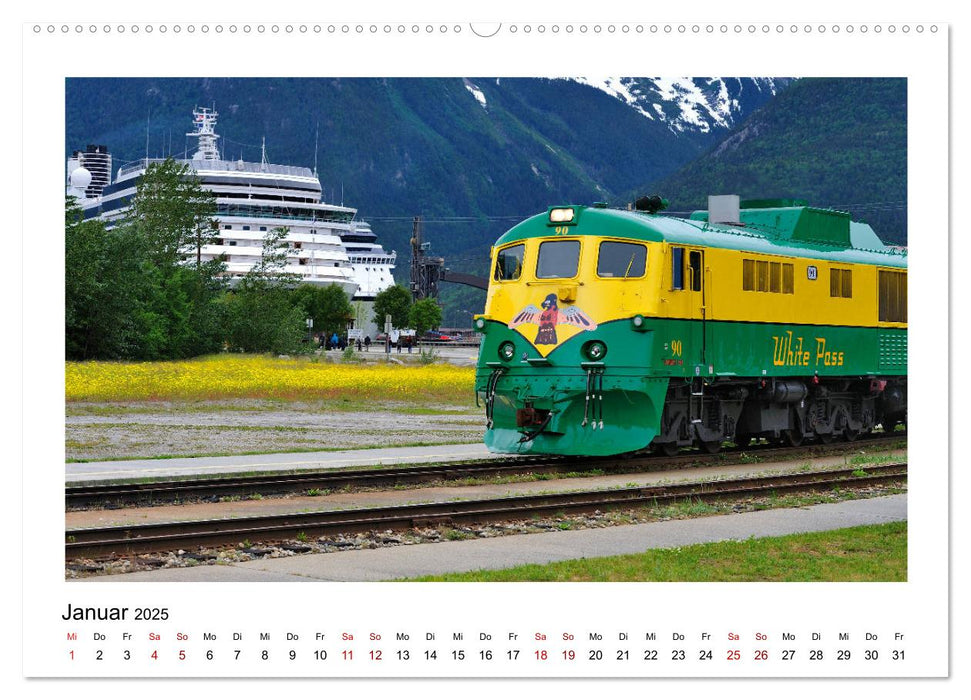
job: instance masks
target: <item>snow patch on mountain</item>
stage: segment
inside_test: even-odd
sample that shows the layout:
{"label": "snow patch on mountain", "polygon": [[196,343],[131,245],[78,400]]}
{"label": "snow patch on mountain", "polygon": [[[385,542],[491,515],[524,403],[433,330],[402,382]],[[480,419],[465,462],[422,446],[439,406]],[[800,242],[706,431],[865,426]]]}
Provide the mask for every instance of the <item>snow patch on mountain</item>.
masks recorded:
{"label": "snow patch on mountain", "polygon": [[485,110],[487,107],[487,101],[484,94],[480,88],[467,79],[462,78],[464,85],[467,89]]}
{"label": "snow patch on mountain", "polygon": [[711,126],[706,116],[711,118],[720,126],[726,126],[725,115],[720,113],[717,104],[712,104],[702,90],[691,79],[654,79],[654,84],[661,99],[678,107],[678,116],[673,120],[671,125],[679,131],[683,131],[687,125],[691,125],[706,133],[710,130]]}
{"label": "snow patch on mountain", "polygon": [[630,79],[622,78],[613,78],[608,77],[595,79],[583,78],[573,78],[574,81],[603,91],[627,104],[646,117],[653,120],[654,116],[646,109],[641,105],[639,95],[631,90]]}
{"label": "snow patch on mountain", "polygon": [[735,126],[736,118],[743,113],[742,95],[747,88],[753,87],[760,92],[767,90],[774,96],[777,91],[777,81],[772,78],[691,78],[685,77],[663,78],[659,77],[651,78],[579,77],[570,80],[598,89],[623,102],[647,118],[664,122],[675,133],[691,132],[710,133],[713,129],[728,130]]}

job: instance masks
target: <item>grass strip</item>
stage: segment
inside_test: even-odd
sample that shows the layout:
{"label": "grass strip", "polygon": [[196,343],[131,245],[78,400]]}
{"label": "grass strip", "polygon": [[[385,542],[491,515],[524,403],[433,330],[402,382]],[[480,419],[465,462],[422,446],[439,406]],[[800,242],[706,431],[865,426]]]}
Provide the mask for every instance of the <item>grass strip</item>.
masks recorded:
{"label": "grass strip", "polygon": [[543,565],[525,565],[507,569],[478,571],[410,579],[416,581],[483,582],[600,582],[604,581],[627,582],[809,582],[813,581],[844,582],[902,582],[907,580],[907,522],[897,522],[813,533],[701,544],[668,549],[649,550],[640,554],[573,560]]}

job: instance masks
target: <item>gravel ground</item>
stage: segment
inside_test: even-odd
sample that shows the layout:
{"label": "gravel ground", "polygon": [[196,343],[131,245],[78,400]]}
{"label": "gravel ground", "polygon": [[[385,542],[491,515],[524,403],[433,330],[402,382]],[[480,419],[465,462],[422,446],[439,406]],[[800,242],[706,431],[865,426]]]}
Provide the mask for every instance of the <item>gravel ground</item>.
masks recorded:
{"label": "gravel ground", "polygon": [[458,444],[480,441],[484,431],[483,410],[467,406],[420,406],[390,402],[367,404],[349,404],[239,400],[185,403],[166,402],[69,404],[66,417],[66,459],[92,461],[116,458],[139,458],[165,456],[190,456],[301,451],[310,450],[405,446],[417,444]]}
{"label": "gravel ground", "polygon": [[262,559],[273,559],[303,554],[336,552],[351,549],[372,549],[457,540],[501,537],[510,535],[608,527],[751,511],[875,497],[906,492],[906,483],[900,483],[882,486],[853,488],[825,494],[793,495],[781,498],[762,496],[714,503],[617,510],[589,514],[511,521],[481,525],[415,528],[400,532],[389,530],[291,540],[281,543],[240,542],[236,547],[202,548],[192,551],[183,550],[104,561],[81,559],[66,562],[65,579],[85,578],[106,574],[119,574],[163,568],[179,568],[207,565],[229,564]]}

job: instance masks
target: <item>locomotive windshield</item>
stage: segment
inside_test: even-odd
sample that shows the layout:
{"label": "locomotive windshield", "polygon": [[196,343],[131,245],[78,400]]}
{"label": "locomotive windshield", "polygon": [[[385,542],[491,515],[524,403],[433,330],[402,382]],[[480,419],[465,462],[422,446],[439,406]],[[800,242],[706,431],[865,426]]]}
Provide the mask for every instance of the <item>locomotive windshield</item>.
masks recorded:
{"label": "locomotive windshield", "polygon": [[494,274],[495,281],[510,280],[516,280],[521,276],[525,245],[520,244],[502,249],[497,253]]}
{"label": "locomotive windshield", "polygon": [[608,241],[600,243],[597,268],[598,277],[617,278],[635,278],[644,276],[646,267],[647,249],[645,245]]}
{"label": "locomotive windshield", "polygon": [[580,242],[575,240],[566,241],[549,241],[541,243],[539,250],[536,272],[536,277],[540,279],[573,278],[577,273],[580,249]]}

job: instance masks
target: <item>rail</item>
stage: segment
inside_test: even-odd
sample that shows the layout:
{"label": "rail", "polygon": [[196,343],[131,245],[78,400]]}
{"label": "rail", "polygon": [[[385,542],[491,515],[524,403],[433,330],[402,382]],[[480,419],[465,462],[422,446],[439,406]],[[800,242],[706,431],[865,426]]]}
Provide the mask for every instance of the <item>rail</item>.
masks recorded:
{"label": "rail", "polygon": [[851,443],[794,447],[752,446],[715,455],[689,451],[672,457],[661,455],[625,455],[597,458],[547,457],[540,456],[500,457],[490,459],[415,465],[404,467],[361,469],[356,468],[292,473],[249,475],[185,480],[166,480],[117,484],[89,484],[65,487],[65,501],[68,509],[99,507],[115,508],[126,505],[155,505],[204,499],[215,500],[258,493],[262,496],[286,494],[320,490],[383,488],[474,478],[490,478],[515,474],[561,474],[595,470],[599,473],[627,473],[645,469],[652,470],[713,464],[730,464],[733,456],[739,460],[753,459],[763,462],[801,456],[822,456],[855,452],[864,447],[869,449],[893,443],[904,435],[865,438]]}
{"label": "rail", "polygon": [[659,506],[683,500],[700,501],[747,497],[768,493],[776,494],[848,487],[870,486],[903,481],[907,479],[907,463],[898,463],[865,468],[854,468],[666,485],[422,504],[195,521],[187,521],[66,530],[65,559],[116,557],[197,547],[231,546],[242,541],[258,543],[378,530],[398,530],[463,523],[504,522],[540,516],[584,513],[622,508]]}

